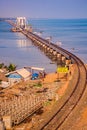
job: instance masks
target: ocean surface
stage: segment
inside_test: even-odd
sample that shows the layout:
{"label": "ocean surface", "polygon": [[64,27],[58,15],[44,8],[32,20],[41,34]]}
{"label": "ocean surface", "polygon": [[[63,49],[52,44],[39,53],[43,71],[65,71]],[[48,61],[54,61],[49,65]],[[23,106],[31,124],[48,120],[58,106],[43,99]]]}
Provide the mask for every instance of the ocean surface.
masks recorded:
{"label": "ocean surface", "polygon": [[[87,63],[87,19],[29,19],[28,17],[27,22],[27,23],[32,25],[33,27],[33,31],[36,32],[40,33],[40,36],[44,38],[51,37],[51,41],[55,44],[59,44],[57,43],[61,42],[61,47],[62,47],[73,53],[83,60],[84,63]],[[34,46],[30,40],[26,38],[23,34],[19,33],[14,33],[10,31],[11,27],[12,26],[7,23],[2,21],[0,21],[0,63],[4,62],[6,64],[13,63],[17,65],[17,68],[20,68],[26,66],[30,66],[43,67],[45,68],[47,72],[52,72],[56,71],[57,66],[54,64],[50,64],[51,62],[51,60],[46,57],[43,52],[41,52],[38,48]]]}

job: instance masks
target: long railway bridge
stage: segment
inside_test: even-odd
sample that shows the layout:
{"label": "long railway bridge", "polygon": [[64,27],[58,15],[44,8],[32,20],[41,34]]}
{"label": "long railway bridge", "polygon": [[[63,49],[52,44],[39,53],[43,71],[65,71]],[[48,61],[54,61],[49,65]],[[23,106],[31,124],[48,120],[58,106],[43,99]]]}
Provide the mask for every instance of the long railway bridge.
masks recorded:
{"label": "long railway bridge", "polygon": [[[73,111],[81,99],[86,88],[87,73],[86,70],[84,63],[76,56],[73,54],[62,48],[57,45],[53,44],[53,43],[46,40],[34,34],[33,33],[19,27],[20,32],[24,34],[27,38],[31,39],[36,46],[43,49],[45,51],[49,52],[54,57],[56,61],[60,59],[65,62],[66,66],[67,64],[69,65],[70,63],[75,64],[75,69],[76,69],[73,81],[71,83],[72,85],[70,89],[69,87],[69,91],[66,95],[66,96],[61,99],[61,103],[59,104],[58,102],[55,106],[54,109],[49,116],[48,114],[46,118],[45,116],[45,120],[42,121],[37,128],[33,128],[33,129],[38,130],[55,130],[59,129],[69,116]],[[17,26],[11,21],[6,21],[10,24],[15,27]]]}

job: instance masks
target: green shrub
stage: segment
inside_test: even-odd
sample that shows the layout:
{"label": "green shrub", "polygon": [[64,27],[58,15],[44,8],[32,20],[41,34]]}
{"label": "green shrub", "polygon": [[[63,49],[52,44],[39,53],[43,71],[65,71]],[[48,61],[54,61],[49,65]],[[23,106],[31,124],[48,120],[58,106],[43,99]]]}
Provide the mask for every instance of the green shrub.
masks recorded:
{"label": "green shrub", "polygon": [[37,83],[32,86],[37,87],[39,88],[42,87],[42,83],[40,82]]}
{"label": "green shrub", "polygon": [[10,64],[8,67],[8,69],[11,73],[11,71],[15,71],[16,69],[16,65],[15,65],[11,63]]}
{"label": "green shrub", "polygon": [[0,68],[3,68],[4,67],[4,63],[1,63],[0,66]]}

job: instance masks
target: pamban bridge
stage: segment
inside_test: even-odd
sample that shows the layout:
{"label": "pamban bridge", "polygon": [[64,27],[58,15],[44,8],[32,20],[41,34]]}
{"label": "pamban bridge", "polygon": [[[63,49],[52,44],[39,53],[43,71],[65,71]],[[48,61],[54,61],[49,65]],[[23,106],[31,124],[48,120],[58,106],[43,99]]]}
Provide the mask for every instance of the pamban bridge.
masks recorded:
{"label": "pamban bridge", "polygon": [[[58,101],[57,101],[53,111],[46,117],[46,119],[41,121],[36,127],[37,128],[32,128],[32,130],[58,130],[56,129],[62,130],[66,130],[63,126],[65,123],[69,121],[71,116],[73,117],[74,110],[77,109],[78,104],[80,103],[83,97],[84,93],[86,89],[87,74],[85,65],[84,64],[78,57],[64,49],[57,45],[53,43],[48,40],[44,39],[36,34],[33,33],[32,27],[27,26],[26,23],[26,18],[24,17],[17,17],[16,22],[12,21],[14,20],[9,20],[5,19],[4,21],[9,23],[13,27],[12,30],[14,32],[18,32],[23,34],[32,41],[32,45],[33,44],[46,54],[47,56],[57,63],[61,63],[64,65],[69,67],[69,65],[74,64],[75,68],[75,73],[76,74],[72,75],[72,78],[70,82],[70,86],[68,89],[68,90],[65,95],[61,98],[60,102]],[[13,99],[9,101],[5,100],[3,101],[2,99],[0,102],[0,115],[1,119],[0,126],[1,129],[0,130],[4,130],[2,119],[3,119],[6,124],[7,122],[7,129],[11,129],[12,127],[12,126],[20,124],[23,120],[32,115],[39,109],[43,107],[43,102],[45,102],[45,101],[44,97],[38,96],[40,97],[36,97],[34,96],[30,97],[27,90],[26,96],[14,97],[13,98]],[[23,128],[21,129],[20,128],[17,130],[24,130]],[[34,100],[31,103],[31,98]],[[66,129],[69,130],[71,129]]]}

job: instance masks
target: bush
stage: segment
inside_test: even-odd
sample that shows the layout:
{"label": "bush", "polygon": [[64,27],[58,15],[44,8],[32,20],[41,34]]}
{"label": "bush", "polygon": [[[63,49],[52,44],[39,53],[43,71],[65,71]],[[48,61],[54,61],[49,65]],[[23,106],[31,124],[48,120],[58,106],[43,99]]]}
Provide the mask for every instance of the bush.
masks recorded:
{"label": "bush", "polygon": [[38,87],[38,88],[42,87],[42,83],[40,82],[36,83],[38,84],[34,84],[34,87]]}
{"label": "bush", "polygon": [[16,65],[15,65],[11,63],[8,67],[8,69],[11,73],[11,71],[15,71],[16,69]]}
{"label": "bush", "polygon": [[4,67],[4,63],[1,63],[0,66],[0,68],[3,68]]}

